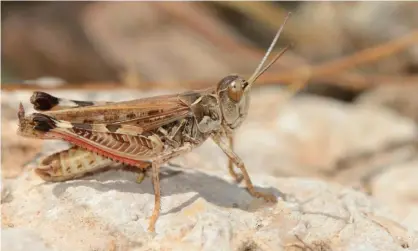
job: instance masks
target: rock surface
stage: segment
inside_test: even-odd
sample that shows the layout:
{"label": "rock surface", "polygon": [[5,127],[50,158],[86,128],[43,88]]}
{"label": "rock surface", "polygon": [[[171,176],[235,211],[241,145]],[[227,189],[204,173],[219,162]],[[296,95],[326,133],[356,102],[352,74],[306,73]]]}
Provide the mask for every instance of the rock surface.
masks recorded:
{"label": "rock surface", "polygon": [[373,195],[381,202],[391,206],[391,210],[398,215],[402,216],[402,223],[418,231],[418,185],[417,181],[418,173],[418,160],[414,160],[407,163],[392,166],[386,171],[376,177],[372,182],[372,190],[374,191]]}
{"label": "rock surface", "polygon": [[[301,96],[286,102],[284,93],[276,88],[254,90],[249,116],[244,124],[236,133],[235,147],[237,154],[241,156],[255,184],[259,189],[273,191],[280,199],[277,205],[273,205],[251,198],[245,190],[237,186],[227,174],[227,159],[219,148],[210,140],[194,151],[175,160],[182,168],[164,167],[162,175],[162,214],[157,224],[155,237],[145,232],[154,204],[153,188],[148,178],[141,184],[134,183],[136,174],[121,170],[111,170],[76,180],[60,183],[45,183],[31,172],[39,150],[43,155],[62,148],[64,144],[54,141],[33,141],[14,137],[18,103],[22,100],[28,114],[33,112],[28,102],[31,92],[2,93],[2,150],[11,149],[5,160],[2,155],[2,231],[9,240],[1,242],[3,250],[20,250],[13,240],[25,240],[18,244],[28,247],[39,246],[39,250],[272,250],[418,250],[418,216],[414,178],[416,174],[416,149],[403,142],[414,140],[417,135],[413,121],[385,108],[346,104],[311,96]],[[55,95],[80,100],[124,100],[163,93],[143,93],[130,91],[81,93],[72,91],[50,92]],[[366,179],[369,196],[348,187],[359,185],[364,190]],[[20,145],[32,150],[26,152],[18,151]],[[395,143],[399,146],[382,152]]]}
{"label": "rock surface", "polygon": [[43,240],[41,240],[35,231],[29,230],[22,228],[10,228],[2,230],[2,250],[15,251],[35,250],[38,251],[53,251],[44,244]]}
{"label": "rock surface", "polygon": [[[269,205],[259,200],[251,198],[246,191],[231,183],[231,178],[220,172],[187,171],[174,173],[168,169],[162,178],[162,215],[157,223],[155,236],[148,234],[146,230],[154,199],[152,185],[149,179],[140,184],[135,184],[135,174],[117,169],[78,180],[61,183],[46,184],[30,174],[15,181],[13,195],[15,199],[2,205],[2,217],[3,231],[8,235],[19,233],[18,229],[25,229],[30,232],[31,240],[20,244],[29,248],[40,239],[52,250],[123,250],[288,250],[292,247],[309,247],[313,250],[403,250],[402,245],[418,250],[418,239],[416,234],[405,229],[396,237],[390,231],[391,226],[380,225],[373,217],[380,217],[388,221],[393,217],[364,194],[335,184],[330,184],[317,180],[294,178],[284,179],[253,175],[253,180],[258,187],[272,191],[281,197],[277,205]],[[11,251],[14,244],[6,241],[6,249]]]}
{"label": "rock surface", "polygon": [[361,95],[356,99],[356,103],[366,106],[386,107],[406,117],[409,117],[418,123],[418,113],[416,112],[418,108],[418,84],[414,84],[410,85],[392,85],[380,86],[367,91]]}

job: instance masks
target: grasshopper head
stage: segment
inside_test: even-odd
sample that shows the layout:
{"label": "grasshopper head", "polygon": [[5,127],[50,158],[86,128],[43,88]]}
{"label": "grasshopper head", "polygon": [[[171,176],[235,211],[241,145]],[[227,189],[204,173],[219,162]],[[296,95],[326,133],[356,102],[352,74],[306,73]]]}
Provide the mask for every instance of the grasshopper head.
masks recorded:
{"label": "grasshopper head", "polygon": [[290,14],[290,12],[285,18],[285,22],[281,25],[267,51],[252,76],[247,80],[235,74],[230,75],[222,79],[218,84],[217,89],[217,93],[220,99],[220,103],[223,119],[226,123],[226,124],[230,129],[234,129],[240,126],[247,116],[250,100],[249,92],[252,86],[258,78],[274,64],[289,47],[288,46],[282,50],[264,67],[264,64],[272,51]]}
{"label": "grasshopper head", "polygon": [[229,129],[235,129],[241,125],[247,115],[250,102],[250,96],[249,94],[251,87],[259,77],[273,65],[289,47],[288,46],[282,50],[265,66],[263,66],[278,40],[285,24],[290,14],[290,12],[285,18],[285,20],[277,32],[266,53],[251,77],[247,80],[237,75],[232,74],[222,79],[218,84],[216,91],[218,95],[222,113],[222,117]]}
{"label": "grasshopper head", "polygon": [[250,96],[248,91],[246,91],[246,88],[249,87],[249,83],[243,78],[237,75],[229,75],[221,80],[218,84],[217,89],[217,93],[220,99],[220,105],[222,113],[223,119],[226,123],[226,124],[230,129],[234,129],[240,126],[245,119],[248,112],[250,101]]}

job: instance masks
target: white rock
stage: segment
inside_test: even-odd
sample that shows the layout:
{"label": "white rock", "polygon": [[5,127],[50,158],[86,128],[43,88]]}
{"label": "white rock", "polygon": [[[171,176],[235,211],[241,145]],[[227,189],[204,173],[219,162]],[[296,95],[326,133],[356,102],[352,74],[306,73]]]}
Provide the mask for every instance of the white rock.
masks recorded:
{"label": "white rock", "polygon": [[[16,179],[14,200],[2,205],[2,217],[9,222],[7,232],[14,228],[35,232],[45,245],[50,246],[52,250],[109,250],[115,246],[119,250],[157,250],[165,248],[172,250],[245,250],[251,246],[255,250],[285,250],[285,246],[306,244],[312,248],[320,246],[326,250],[362,250],[353,248],[361,244],[372,250],[402,250],[398,242],[394,241],[386,229],[370,220],[367,215],[378,215],[382,217],[392,218],[392,216],[362,193],[336,185],[309,179],[281,179],[270,177],[253,175],[254,183],[279,195],[283,195],[276,205],[270,205],[249,196],[245,190],[227,181],[231,179],[222,172],[215,173],[196,171],[182,172],[167,178],[168,169],[162,177],[162,213],[157,223],[155,236],[147,233],[148,219],[153,209],[154,197],[151,183],[148,178],[141,184],[135,184],[135,174],[119,170],[113,170],[78,180],[59,183],[44,184],[36,177],[31,175],[25,179]],[[417,245],[416,236],[406,242],[410,245]],[[12,233],[17,240],[22,234],[17,231]]]}
{"label": "white rock", "polygon": [[391,85],[386,85],[378,86],[367,91],[363,93],[356,99],[356,103],[360,104],[363,106],[378,106],[387,108],[394,111],[403,116],[408,117],[412,119],[416,122],[418,122],[418,115],[416,111],[418,108],[418,83],[413,84],[405,85],[399,85],[395,84]]}
{"label": "white rock", "polygon": [[36,230],[29,230],[22,228],[9,228],[7,229],[2,229],[2,233],[1,239],[2,241],[1,246],[2,250],[13,251],[24,251],[28,250],[41,251],[52,251],[39,237],[36,233]]}
{"label": "white rock", "polygon": [[392,211],[396,213],[404,224],[418,231],[418,175],[418,161],[416,160],[410,162],[398,165],[394,165],[385,172],[384,172],[373,179],[371,187],[373,192],[373,196],[377,198],[380,202],[384,203],[392,209]]}

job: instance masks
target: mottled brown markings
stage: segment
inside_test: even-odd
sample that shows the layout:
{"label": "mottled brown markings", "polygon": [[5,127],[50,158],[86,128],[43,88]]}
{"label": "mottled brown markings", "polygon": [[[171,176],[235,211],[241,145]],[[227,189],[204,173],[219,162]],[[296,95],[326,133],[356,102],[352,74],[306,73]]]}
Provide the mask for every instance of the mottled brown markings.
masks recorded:
{"label": "mottled brown markings", "polygon": [[92,126],[91,124],[79,123],[71,123],[73,127],[77,128],[78,129],[88,130],[92,130]]}
{"label": "mottled brown markings", "polygon": [[127,152],[126,151],[129,146],[129,144],[125,143],[123,144],[119,147],[119,151],[123,152]]}
{"label": "mottled brown markings", "polygon": [[119,115],[114,113],[110,113],[112,114],[104,114],[104,120],[107,121],[115,121],[119,119]]}
{"label": "mottled brown markings", "polygon": [[82,169],[82,164],[80,163],[77,164],[77,169]]}
{"label": "mottled brown markings", "polygon": [[121,125],[117,124],[109,124],[111,125],[106,125],[106,128],[111,132],[116,132],[120,127],[121,129]]}
{"label": "mottled brown markings", "polygon": [[[158,121],[159,123],[164,122],[166,122],[166,119],[169,118],[176,117],[174,118],[180,117],[187,116],[189,109],[188,107],[179,107],[181,108],[168,109],[165,111],[162,109],[158,112],[152,115],[144,114],[144,116],[140,116],[136,119],[132,119],[132,121],[126,121],[123,123],[134,123],[138,125],[148,125],[146,124],[152,121]],[[153,110],[156,111],[158,110]]]}
{"label": "mottled brown markings", "polygon": [[161,115],[157,117],[144,119],[145,120],[139,121],[142,123],[136,123],[139,125],[144,129],[144,132],[151,131],[149,130],[155,129],[161,126],[166,125],[175,121],[183,118],[187,116],[189,112],[188,110],[186,111],[182,111],[178,113]]}
{"label": "mottled brown markings", "polygon": [[67,167],[66,170],[67,173],[71,173],[71,168],[69,167]]}
{"label": "mottled brown markings", "polygon": [[150,110],[149,112],[148,110],[148,115],[152,116],[157,114],[163,111],[161,110]]}
{"label": "mottled brown markings", "polygon": [[81,135],[83,132],[83,130],[77,128],[73,128],[74,133],[79,134],[77,135]]}
{"label": "mottled brown markings", "polygon": [[113,135],[117,135],[115,136],[119,139],[117,140],[123,143],[125,142],[125,141],[121,135],[119,134],[115,134]]}
{"label": "mottled brown markings", "polygon": [[75,103],[76,104],[81,107],[90,106],[94,105],[94,102],[88,101],[83,101],[73,100],[69,100]]}
{"label": "mottled brown markings", "polygon": [[127,119],[132,119],[136,118],[136,114],[132,112],[133,113],[129,113],[126,115]]}
{"label": "mottled brown markings", "polygon": [[117,141],[120,142],[124,142],[123,139],[122,141],[118,134],[113,134],[115,133],[111,134],[112,138]]}
{"label": "mottled brown markings", "polygon": [[[143,135],[137,136],[115,133],[108,133],[92,132],[74,128],[73,129],[74,132],[84,138],[86,138],[107,148],[122,153],[130,154],[135,155],[148,155],[153,148],[152,141]],[[149,132],[144,133],[148,135],[153,135]]]}
{"label": "mottled brown markings", "polygon": [[[188,109],[187,103],[181,100],[179,100],[177,94],[173,95],[162,96],[167,100],[161,100],[162,97],[154,97],[137,100],[126,101],[115,104],[110,102],[99,102],[97,105],[81,107],[72,107],[69,109],[50,110],[44,113],[57,119],[81,123],[86,119],[93,120],[93,123],[130,123],[130,121],[126,121],[126,114],[131,113],[135,114],[135,118],[130,120],[140,119],[143,117],[149,116],[147,112],[151,110],[160,111],[163,113],[175,113],[179,111]],[[111,121],[108,119],[115,119]],[[165,119],[162,116],[161,119]],[[131,122],[135,124],[135,121]]]}

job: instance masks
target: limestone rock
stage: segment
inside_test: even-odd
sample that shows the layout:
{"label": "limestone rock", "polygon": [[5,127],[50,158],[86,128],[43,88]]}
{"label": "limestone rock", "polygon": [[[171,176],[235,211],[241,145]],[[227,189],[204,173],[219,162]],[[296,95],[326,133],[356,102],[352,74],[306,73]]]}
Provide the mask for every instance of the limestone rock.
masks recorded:
{"label": "limestone rock", "polygon": [[[18,239],[28,234],[11,229],[25,229],[37,235],[36,239],[43,240],[43,244],[54,250],[233,250],[290,250],[297,247],[315,250],[404,250],[401,245],[418,249],[418,237],[415,232],[402,228],[400,236],[393,236],[386,226],[375,222],[375,218],[396,222],[388,212],[362,193],[334,184],[326,183],[318,180],[295,178],[282,179],[265,176],[253,175],[253,180],[259,190],[270,190],[280,198],[278,204],[270,205],[249,196],[245,190],[232,183],[232,179],[223,172],[186,171],[179,172],[166,168],[162,177],[162,214],[156,226],[156,236],[148,234],[146,230],[154,201],[152,185],[149,179],[140,184],[135,183],[135,174],[126,171],[114,170],[68,182],[46,184],[31,174],[16,180],[13,201],[2,204],[2,222],[8,221],[8,227],[2,230]],[[31,248],[31,242],[24,242],[19,244]]]}
{"label": "limestone rock", "polygon": [[397,165],[390,166],[387,171],[375,177],[371,183],[371,187],[373,194],[373,196],[383,203],[388,206],[397,214],[404,224],[409,226],[417,231],[418,231],[418,185],[417,181],[418,173],[418,160],[414,160],[409,162]]}
{"label": "limestone rock", "polygon": [[36,233],[36,230],[33,231],[20,228],[10,228],[2,230],[2,245],[1,243],[2,250],[13,251],[23,251],[27,250],[46,251],[52,251],[52,249],[48,248],[39,237]]}
{"label": "limestone rock", "polygon": [[418,84],[413,85],[386,85],[377,87],[365,92],[357,98],[356,102],[364,106],[370,106],[385,107],[396,112],[401,115],[412,119],[418,124],[418,113],[416,112],[418,108]]}

